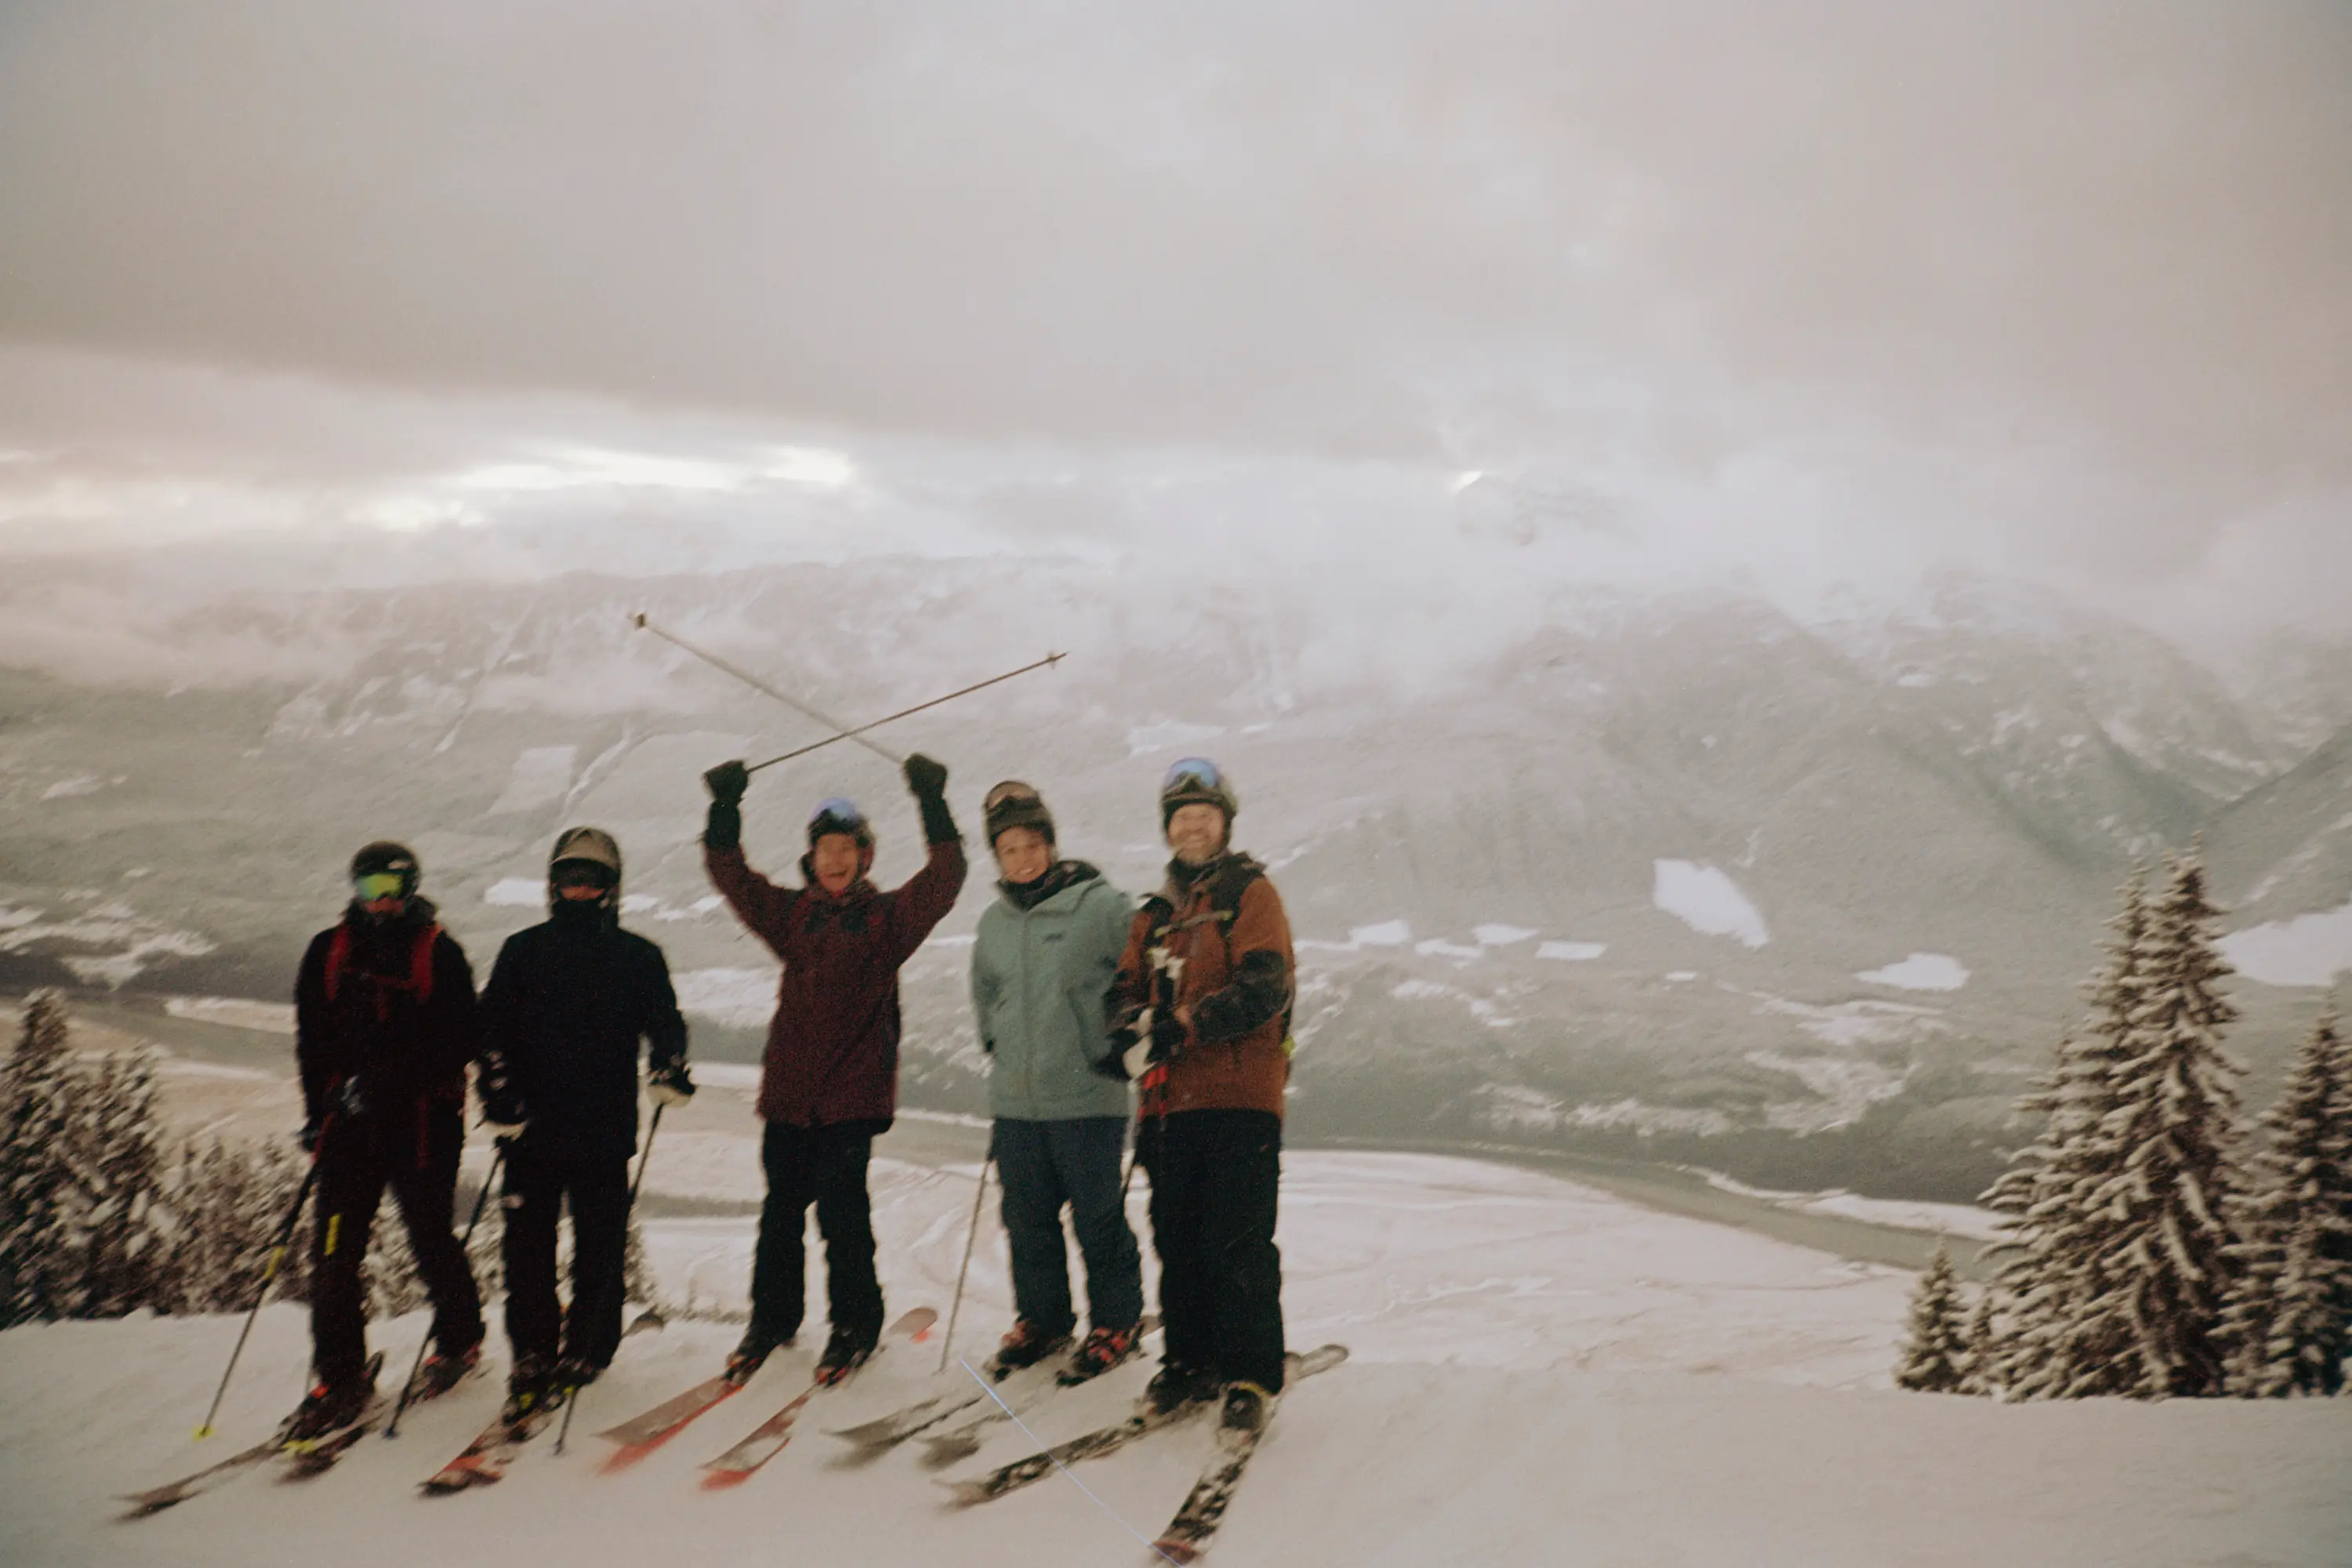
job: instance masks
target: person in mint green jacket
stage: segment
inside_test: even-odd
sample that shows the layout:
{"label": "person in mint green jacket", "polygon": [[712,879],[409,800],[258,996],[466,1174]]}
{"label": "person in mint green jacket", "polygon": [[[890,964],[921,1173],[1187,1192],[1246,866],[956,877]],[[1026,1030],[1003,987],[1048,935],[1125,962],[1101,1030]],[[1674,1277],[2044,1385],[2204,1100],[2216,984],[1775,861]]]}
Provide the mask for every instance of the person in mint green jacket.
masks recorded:
{"label": "person in mint green jacket", "polygon": [[1090,864],[1058,858],[1053,818],[1033,786],[1009,780],[990,791],[984,805],[985,830],[1002,874],[996,900],[981,915],[973,953],[971,985],[982,1046],[989,1057],[993,1156],[1003,1182],[1001,1213],[1009,1240],[1017,1318],[991,1363],[996,1377],[1044,1361],[1069,1345],[1076,1326],[1061,1215],[1066,1205],[1087,1272],[1089,1331],[1061,1374],[1063,1383],[1080,1383],[1137,1354],[1142,1308],[1139,1249],[1124,1214],[1121,1163],[1129,1108],[1126,1075],[1108,1035],[1106,1005],[1130,924],[1130,901]]}

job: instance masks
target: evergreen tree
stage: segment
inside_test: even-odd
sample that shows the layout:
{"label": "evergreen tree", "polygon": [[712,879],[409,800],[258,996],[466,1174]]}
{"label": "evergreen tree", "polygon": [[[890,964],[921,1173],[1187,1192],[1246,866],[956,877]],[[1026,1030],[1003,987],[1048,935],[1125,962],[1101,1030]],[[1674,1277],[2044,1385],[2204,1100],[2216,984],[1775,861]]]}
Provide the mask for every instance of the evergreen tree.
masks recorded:
{"label": "evergreen tree", "polygon": [[1969,1370],[1965,1329],[1957,1280],[1945,1244],[1939,1239],[1928,1269],[1921,1278],[1912,1297],[1908,1339],[1894,1379],[1899,1387],[1919,1392],[1960,1393]]}
{"label": "evergreen tree", "polygon": [[232,1144],[215,1141],[199,1152],[192,1146],[184,1154],[171,1199],[175,1219],[173,1252],[167,1270],[174,1284],[175,1310],[187,1312],[240,1312],[249,1310],[267,1280],[273,1299],[307,1300],[310,1216],[306,1212],[273,1276],[270,1268],[272,1245],[305,1173],[300,1159],[274,1143]]}
{"label": "evergreen tree", "polygon": [[2352,1351],[2352,1069],[2331,1008],[2324,1012],[2298,1056],[2279,1101],[2262,1120],[2270,1142],[2253,1163],[2240,1221],[2239,1281],[2227,1321],[2234,1391],[2256,1397],[2339,1394],[2344,1386],[2343,1361]]}
{"label": "evergreen tree", "polygon": [[153,1054],[147,1050],[110,1058],[88,1074],[74,1099],[75,1121],[70,1138],[74,1180],[72,1253],[77,1268],[70,1316],[84,1318],[115,1317],[158,1304],[165,1293],[166,1254]]}
{"label": "evergreen tree", "polygon": [[70,1303],[73,1289],[67,1247],[73,1199],[71,1148],[73,1084],[68,1058],[68,1026],[62,1001],[54,992],[42,991],[26,998],[16,1048],[0,1076],[0,1326],[61,1316]]}
{"label": "evergreen tree", "polygon": [[2242,1071],[2221,1048],[2221,1032],[2237,1015],[2217,986],[2231,972],[2212,942],[2215,912],[2206,900],[2202,868],[2194,853],[2173,860],[2168,888],[2148,910],[2140,944],[2143,952],[2115,1082],[2118,1101],[2103,1121],[2096,1143],[2114,1162],[2092,1191],[2088,1211],[2101,1234],[2095,1260],[2096,1293],[2081,1321],[2100,1345],[2116,1328],[2128,1331],[2126,1352],[2114,1365],[2126,1377],[2121,1392],[2141,1397],[2214,1394],[2224,1385],[2220,1321],[2231,1282],[2231,1158],[2238,1137],[2235,1083]]}
{"label": "evergreen tree", "polygon": [[1990,1286],[1979,1289],[1963,1337],[1968,1366],[1958,1391],[1969,1394],[1985,1396],[2000,1392],[2000,1385],[1993,1380],[1998,1365],[1996,1352],[1997,1335],[1994,1315],[1995,1292]]}
{"label": "evergreen tree", "polygon": [[2110,1119],[2121,1101],[2120,1083],[2130,1022],[2149,983],[2145,968],[2149,916],[2144,871],[2137,868],[2123,889],[2104,969],[2086,988],[2091,1015],[2084,1029],[2061,1038],[2051,1071],[2017,1102],[2017,1119],[2039,1130],[1982,1200],[2004,1217],[1994,1252],[2001,1260],[1989,1289],[1988,1317],[1999,1329],[1980,1349],[1972,1374],[1980,1391],[2010,1397],[2078,1397],[2126,1391],[2134,1372],[2129,1321],[2103,1306],[2114,1294],[2103,1265],[2110,1220],[2097,1192],[2121,1161]]}

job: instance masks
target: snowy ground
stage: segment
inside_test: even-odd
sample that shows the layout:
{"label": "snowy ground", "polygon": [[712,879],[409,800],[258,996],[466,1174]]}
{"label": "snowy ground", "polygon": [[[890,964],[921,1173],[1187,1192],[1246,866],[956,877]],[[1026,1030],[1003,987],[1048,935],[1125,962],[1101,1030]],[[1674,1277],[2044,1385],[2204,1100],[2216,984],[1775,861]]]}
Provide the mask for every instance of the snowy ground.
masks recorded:
{"label": "snowy ground", "polygon": [[[2015,1405],[1894,1393],[1884,1383],[1908,1278],[1697,1221],[1664,1216],[1539,1174],[1423,1156],[1300,1153],[1287,1161],[1283,1233],[1293,1342],[1348,1342],[1355,1359],[1297,1390],[1231,1515],[1213,1560],[1227,1563],[1939,1564],[1943,1563],[2340,1564],[2352,1561],[2352,1403]],[[425,1500],[413,1489],[496,1405],[488,1382],[415,1415],[397,1442],[371,1441],[328,1478],[294,1488],[255,1476],[150,1521],[115,1523],[109,1494],[155,1483],[213,1456],[187,1439],[236,1330],[227,1318],[30,1327],[0,1337],[0,1563],[158,1565],[569,1563],[1136,1564],[1153,1561],[1126,1529],[1156,1530],[1208,1451],[1205,1430],[1178,1430],[1078,1472],[1100,1501],[1059,1477],[973,1512],[946,1511],[912,1452],[854,1466],[818,1428],[875,1414],[931,1387],[937,1344],[897,1349],[806,1423],[790,1448],[742,1489],[702,1494],[693,1468],[783,1400],[806,1370],[806,1350],[779,1360],[751,1391],[630,1473],[598,1476],[593,1437],[560,1458],[541,1446],[494,1490]],[[947,1301],[972,1194],[971,1171],[877,1165],[877,1223],[894,1307]],[[736,1331],[686,1321],[632,1343],[583,1412],[586,1428],[618,1418],[704,1375]],[[267,1310],[223,1417],[224,1445],[265,1429],[299,1393],[307,1347],[298,1310]],[[728,1219],[658,1221],[649,1237],[669,1293],[737,1303],[748,1222]],[[1006,1315],[1001,1244],[984,1237],[957,1348],[976,1357]],[[1139,1366],[1033,1417],[1048,1438],[1097,1423],[1131,1393]],[[411,1317],[378,1333],[396,1363],[413,1351],[423,1323]],[[974,1464],[1008,1458],[1024,1442],[1009,1432]]]}

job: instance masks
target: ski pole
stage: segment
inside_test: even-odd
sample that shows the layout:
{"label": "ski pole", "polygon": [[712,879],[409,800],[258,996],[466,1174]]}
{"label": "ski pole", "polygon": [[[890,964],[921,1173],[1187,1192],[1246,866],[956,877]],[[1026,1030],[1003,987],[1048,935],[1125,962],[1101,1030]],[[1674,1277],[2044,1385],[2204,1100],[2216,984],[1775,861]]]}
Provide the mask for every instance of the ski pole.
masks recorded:
{"label": "ski pole", "polygon": [[750,675],[739,668],[653,624],[641,612],[633,617],[635,625],[677,646],[804,714],[835,730],[835,734],[749,766],[746,773],[754,773],[847,739],[854,739],[887,759],[903,765],[903,760],[865,738],[868,731],[1036,669],[1055,666],[1068,655],[1054,652],[1042,658],[856,727],[846,726]]}
{"label": "ski pole", "polygon": [[[214,1421],[255,1321],[282,1263],[301,1215],[316,1185],[318,1177],[318,1161],[315,1153],[295,1199],[277,1234],[254,1306],[247,1314],[225,1373],[205,1417],[194,1435],[199,1441],[215,1435]],[[321,1140],[333,1119],[331,1115],[320,1128]]]}
{"label": "ski pole", "polygon": [[859,738],[866,731],[960,698],[1035,669],[1055,665],[1067,655],[1054,653],[1031,663],[931,700],[895,712],[859,727],[751,765],[746,771],[751,773],[796,758],[845,739]]}
{"label": "ski pole", "polygon": [[[647,1131],[645,1148],[625,1205],[622,1227],[622,1256],[610,1281],[609,1290],[619,1291],[625,1290],[626,1241],[628,1226],[650,1159],[650,1155],[666,1105],[656,1104]],[[566,1399],[562,1421],[560,1425],[553,1452],[562,1454],[581,1391],[574,1388]],[[576,1258],[578,1243],[576,1214],[574,1219],[574,1251]]]}
{"label": "ski pole", "polygon": [[[486,1208],[488,1195],[506,1154],[506,1143],[501,1140],[495,1144],[493,1161],[486,1176],[460,1244],[460,1252],[469,1257],[471,1242]],[[387,1440],[396,1436],[398,1423],[413,1397],[415,1381],[433,1339],[429,1332],[420,1342],[416,1356],[391,1417],[383,1435]]]}
{"label": "ski pole", "polygon": [[856,731],[710,652],[683,639],[655,624],[641,611],[634,616],[634,625],[677,647],[758,690],[835,731],[856,738],[860,743],[896,765],[903,766],[904,759],[859,734]]}
{"label": "ski pole", "polygon": [[973,1209],[952,1301],[948,1328],[942,1341],[942,1353],[939,1371],[944,1373],[950,1355],[969,1268],[974,1247],[989,1170],[993,1157],[992,1134],[991,1147],[983,1161],[976,1187]]}

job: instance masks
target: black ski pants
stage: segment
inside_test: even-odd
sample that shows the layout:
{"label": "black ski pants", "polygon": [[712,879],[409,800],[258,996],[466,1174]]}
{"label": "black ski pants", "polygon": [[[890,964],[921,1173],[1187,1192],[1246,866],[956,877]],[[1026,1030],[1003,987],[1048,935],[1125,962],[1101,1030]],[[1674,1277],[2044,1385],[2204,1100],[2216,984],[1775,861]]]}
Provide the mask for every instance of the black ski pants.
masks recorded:
{"label": "black ski pants", "polygon": [[993,1129],[993,1152],[1002,1179],[1001,1216],[1007,1233],[1017,1314],[1053,1335],[1066,1334],[1076,1326],[1062,1215],[1066,1205],[1085,1264],[1090,1323],[1093,1328],[1131,1329],[1143,1313],[1139,1253],[1125,1215],[1121,1191],[1121,1163],[1127,1124],[1124,1117],[1091,1117],[1056,1121],[996,1120]]}
{"label": "black ski pants", "polygon": [[874,1238],[866,1183],[872,1140],[885,1126],[871,1121],[806,1128],[771,1121],[762,1136],[762,1159],[767,1188],[761,1216],[752,1278],[751,1327],[756,1335],[779,1343],[796,1335],[805,1310],[805,1226],[812,1204],[824,1244],[830,1325],[876,1340],[883,1325],[884,1300],[876,1272]]}
{"label": "black ski pants", "polygon": [[1151,1182],[1150,1214],[1161,1269],[1160,1286],[1166,1360],[1212,1373],[1224,1381],[1247,1381],[1276,1393],[1283,1387],[1285,1341],[1280,1299],[1280,1256],[1276,1243],[1281,1136],[1281,1119],[1267,1111],[1220,1109],[1182,1111],[1143,1119],[1139,1130],[1138,1156]]}
{"label": "black ski pants", "polygon": [[[505,1322],[515,1359],[571,1357],[600,1369],[609,1364],[620,1341],[624,1310],[623,1280],[627,1226],[628,1172],[626,1158],[602,1159],[533,1149],[527,1139],[508,1150],[502,1195],[504,1216],[502,1251],[507,1293]],[[568,1201],[573,1226],[569,1310],[559,1305],[557,1272],[558,1218]]]}
{"label": "black ski pants", "polygon": [[433,1339],[443,1354],[459,1354],[480,1342],[484,1333],[478,1286],[451,1225],[464,1123],[458,1108],[433,1106],[418,1119],[400,1117],[390,1122],[331,1123],[318,1149],[318,1192],[311,1242],[311,1311],[314,1368],[320,1382],[341,1386],[362,1379],[367,1360],[366,1302],[362,1272],[375,1216],[387,1186],[395,1199],[416,1266],[434,1308]]}

